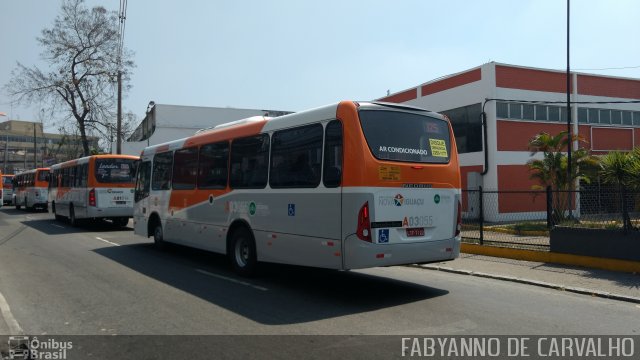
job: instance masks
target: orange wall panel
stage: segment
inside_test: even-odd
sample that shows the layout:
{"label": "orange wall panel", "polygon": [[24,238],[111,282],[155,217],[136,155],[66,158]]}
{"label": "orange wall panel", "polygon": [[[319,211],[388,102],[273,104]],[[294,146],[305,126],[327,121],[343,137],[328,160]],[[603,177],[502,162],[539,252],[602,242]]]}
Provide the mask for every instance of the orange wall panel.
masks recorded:
{"label": "orange wall panel", "polygon": [[578,75],[578,93],[586,95],[600,96],[635,99],[640,99],[640,81],[636,80],[626,79],[607,78],[587,75]]}
{"label": "orange wall panel", "polygon": [[[544,192],[532,193],[514,193],[502,192],[498,194],[498,210],[500,213],[517,212],[523,212],[546,211],[546,196]],[[531,186],[539,184],[531,179],[528,165],[498,165],[498,189],[501,191],[532,191]],[[485,202],[490,201],[488,197]],[[494,200],[496,195],[492,195]]]}
{"label": "orange wall panel", "polygon": [[379,101],[383,102],[400,103],[412,100],[417,98],[417,88],[414,88],[409,90],[399,93],[380,99]]}
{"label": "orange wall panel", "polygon": [[528,143],[534,136],[541,132],[545,132],[554,135],[562,131],[566,130],[566,124],[558,124],[540,123],[517,121],[513,121],[497,120],[497,147],[498,151],[528,151]]}
{"label": "orange wall panel", "polygon": [[428,84],[422,86],[422,96],[425,96],[460,86],[481,80],[481,69],[477,69],[473,70],[460,74],[432,83]]}
{"label": "orange wall panel", "polygon": [[496,65],[496,87],[549,92],[566,93],[566,76],[562,73],[532,69],[528,69]]}
{"label": "orange wall panel", "polygon": [[624,128],[603,128],[593,127],[591,130],[591,135],[592,149],[599,151],[617,150],[628,151],[633,150],[634,134],[634,129]]}

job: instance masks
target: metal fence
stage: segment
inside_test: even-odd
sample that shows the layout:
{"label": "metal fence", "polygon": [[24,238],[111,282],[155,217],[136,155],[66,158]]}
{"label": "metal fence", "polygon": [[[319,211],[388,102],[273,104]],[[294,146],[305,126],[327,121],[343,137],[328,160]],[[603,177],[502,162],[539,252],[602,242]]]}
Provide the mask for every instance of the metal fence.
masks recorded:
{"label": "metal fence", "polygon": [[508,191],[483,190],[480,186],[477,190],[463,190],[463,218],[462,237],[464,242],[477,244],[536,250],[548,250],[550,230],[558,226],[616,229],[627,232],[640,229],[640,193],[617,189],[598,187],[581,188],[575,191],[553,191],[550,187],[545,190],[537,191],[532,190]]}

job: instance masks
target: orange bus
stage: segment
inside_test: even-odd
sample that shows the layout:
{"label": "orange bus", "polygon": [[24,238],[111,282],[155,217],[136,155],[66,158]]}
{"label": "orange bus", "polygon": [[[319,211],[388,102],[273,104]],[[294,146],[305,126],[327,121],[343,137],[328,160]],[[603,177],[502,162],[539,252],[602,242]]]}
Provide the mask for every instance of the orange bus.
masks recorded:
{"label": "orange bus", "polygon": [[132,215],[133,209],[134,165],[138,157],[125,155],[92,155],[51,166],[51,178],[49,196],[52,211],[58,221],[68,219],[72,226],[77,226],[82,219],[110,219],[117,226],[126,226]]}
{"label": "orange bus", "polygon": [[449,120],[440,114],[413,107],[388,103],[343,101],[332,105],[274,118],[255,117],[224,124],[197,133],[191,137],[144,148],[137,173],[134,212],[134,233],[146,237],[153,236],[155,243],[172,242],[228,255],[235,270],[242,274],[251,274],[259,261],[339,269],[350,269],[451,260],[459,256],[461,212],[460,206],[461,182],[455,139]]}
{"label": "orange bus", "polygon": [[2,174],[2,185],[0,191],[2,191],[2,203],[4,204],[11,205],[13,202],[13,181],[14,175]]}
{"label": "orange bus", "polygon": [[48,196],[49,174],[49,168],[38,168],[16,174],[13,180],[13,203],[18,211],[22,206],[27,210],[32,210],[36,208],[48,209]]}

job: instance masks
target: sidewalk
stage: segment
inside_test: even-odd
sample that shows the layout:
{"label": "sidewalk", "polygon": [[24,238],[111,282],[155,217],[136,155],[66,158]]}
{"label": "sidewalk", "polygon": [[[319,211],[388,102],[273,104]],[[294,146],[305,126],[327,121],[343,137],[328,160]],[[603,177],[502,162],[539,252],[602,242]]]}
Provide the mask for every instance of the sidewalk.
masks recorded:
{"label": "sidewalk", "polygon": [[640,274],[626,273],[537,262],[517,260],[480,255],[461,253],[459,258],[453,261],[423,265],[418,266],[427,269],[451,272],[474,276],[486,277],[529,284],[596,296],[640,303]]}

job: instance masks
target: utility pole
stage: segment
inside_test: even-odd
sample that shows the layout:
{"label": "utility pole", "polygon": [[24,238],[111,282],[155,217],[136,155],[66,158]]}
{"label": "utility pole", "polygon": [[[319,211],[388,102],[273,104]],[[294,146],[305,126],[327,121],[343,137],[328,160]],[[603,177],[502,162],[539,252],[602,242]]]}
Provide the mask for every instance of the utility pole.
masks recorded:
{"label": "utility pole", "polygon": [[569,217],[572,218],[573,196],[571,192],[573,189],[573,182],[571,178],[572,172],[571,168],[572,166],[572,150],[573,144],[571,126],[572,119],[571,112],[571,99],[570,95],[571,91],[570,56],[570,4],[570,0],[567,0],[567,53],[566,55],[567,59],[566,82],[567,110],[567,135],[568,139],[567,148],[568,155],[567,160],[567,178],[569,189],[568,195],[568,205]]}
{"label": "utility pole", "polygon": [[34,162],[34,168],[37,168],[37,145],[36,128],[36,124],[34,121],[33,126],[33,136]]}
{"label": "utility pole", "polygon": [[120,68],[122,64],[119,64],[118,72],[117,77],[118,86],[117,107],[117,115],[116,138],[116,153],[121,155],[122,149],[121,138],[122,116],[122,72]]}

